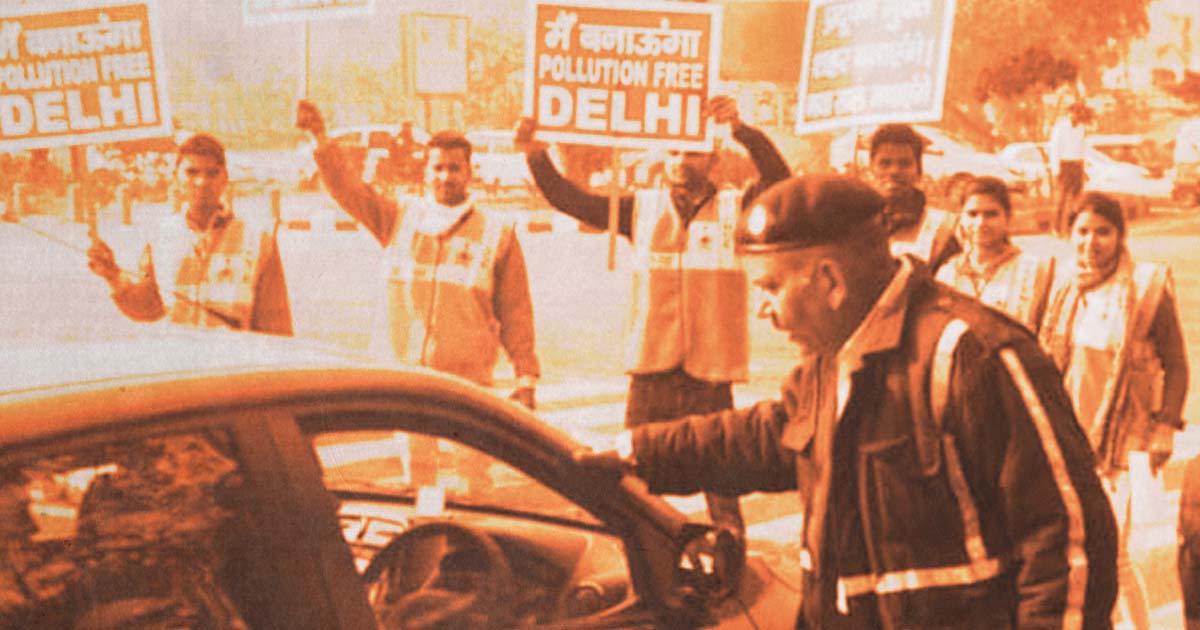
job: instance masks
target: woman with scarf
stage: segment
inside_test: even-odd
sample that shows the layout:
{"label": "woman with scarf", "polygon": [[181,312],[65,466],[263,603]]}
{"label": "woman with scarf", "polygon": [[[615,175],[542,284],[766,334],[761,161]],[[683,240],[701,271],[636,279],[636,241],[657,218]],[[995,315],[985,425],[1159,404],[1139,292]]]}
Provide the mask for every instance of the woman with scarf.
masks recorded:
{"label": "woman with scarf", "polygon": [[1059,366],[1080,423],[1097,454],[1098,471],[1110,493],[1120,529],[1118,565],[1121,594],[1118,608],[1138,628],[1149,628],[1145,588],[1130,561],[1128,549],[1132,510],[1131,460],[1149,461],[1152,470],[1162,467],[1171,454],[1175,432],[1184,426],[1181,414],[1188,388],[1188,364],[1170,269],[1164,265],[1132,261],[1125,245],[1126,228],[1120,203],[1103,193],[1085,192],[1067,218],[1075,260],[1053,287],[1040,332],[1040,342]]}
{"label": "woman with scarf", "polygon": [[1044,311],[1053,275],[1054,260],[1023,252],[1011,242],[1009,235],[1012,209],[1007,187],[1001,180],[993,177],[977,177],[970,181],[963,191],[958,227],[958,236],[965,250],[949,259],[937,272],[936,279],[1008,314],[1036,333]]}

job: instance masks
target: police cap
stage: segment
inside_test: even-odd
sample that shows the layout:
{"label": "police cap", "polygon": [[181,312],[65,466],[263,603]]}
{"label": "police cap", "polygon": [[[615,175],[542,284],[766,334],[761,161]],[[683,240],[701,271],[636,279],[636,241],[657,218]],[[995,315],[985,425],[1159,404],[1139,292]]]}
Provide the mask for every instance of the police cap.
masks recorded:
{"label": "police cap", "polygon": [[854,178],[834,175],[807,175],[793,177],[777,183],[759,196],[751,206],[740,214],[736,234],[737,250],[746,253],[760,253],[808,247],[836,242],[849,235],[858,227],[879,216],[884,206],[884,199],[868,185]]}

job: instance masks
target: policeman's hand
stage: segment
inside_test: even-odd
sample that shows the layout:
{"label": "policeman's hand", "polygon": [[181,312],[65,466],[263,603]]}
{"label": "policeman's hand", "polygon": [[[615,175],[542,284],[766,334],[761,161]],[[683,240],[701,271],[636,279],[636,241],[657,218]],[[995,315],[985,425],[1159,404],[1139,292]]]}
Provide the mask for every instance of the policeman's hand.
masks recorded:
{"label": "policeman's hand", "polygon": [[547,145],[534,139],[535,134],[537,130],[537,120],[530,118],[522,118],[518,123],[515,130],[514,143],[515,150],[529,155],[546,150]]}
{"label": "policeman's hand", "polygon": [[319,142],[323,142],[325,135],[325,123],[319,110],[312,102],[302,99],[298,101],[296,115],[295,126],[299,129],[307,132],[311,134],[313,138]]}
{"label": "policeman's hand", "polygon": [[1156,475],[1167,463],[1172,455],[1176,428],[1169,423],[1161,422],[1155,422],[1153,432],[1149,446],[1151,472]]}
{"label": "policeman's hand", "polygon": [[508,398],[521,404],[532,411],[536,409],[536,405],[535,388],[531,386],[525,386],[514,389]]}
{"label": "policeman's hand", "polygon": [[609,483],[618,484],[625,474],[632,472],[632,468],[627,461],[622,458],[615,449],[596,452],[589,449],[579,449],[572,454],[573,460],[585,473]]}
{"label": "policeman's hand", "polygon": [[731,131],[736,131],[743,126],[738,113],[737,103],[735,99],[727,95],[719,95],[710,98],[706,105],[705,110],[713,119],[717,124],[729,124]]}
{"label": "policeman's hand", "polygon": [[113,250],[102,240],[94,239],[91,246],[87,252],[89,269],[94,273],[104,279],[111,285],[115,284],[120,274],[120,270],[115,261]]}

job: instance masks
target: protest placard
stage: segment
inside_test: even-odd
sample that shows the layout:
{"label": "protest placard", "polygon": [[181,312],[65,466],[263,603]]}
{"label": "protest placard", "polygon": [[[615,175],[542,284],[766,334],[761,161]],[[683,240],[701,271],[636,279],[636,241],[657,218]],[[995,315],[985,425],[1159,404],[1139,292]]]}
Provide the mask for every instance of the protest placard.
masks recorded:
{"label": "protest placard", "polygon": [[247,25],[289,21],[303,21],[316,19],[367,16],[374,14],[375,0],[243,0],[243,20]]}
{"label": "protest placard", "polygon": [[936,121],[941,119],[956,0],[812,0],[808,13],[797,114],[797,132],[802,134],[831,128],[875,123]]}
{"label": "protest placard", "polygon": [[0,152],[164,136],[171,134],[171,121],[164,80],[154,3],[144,0],[122,4],[73,4],[71,10],[47,12],[38,4],[27,13],[0,17]]}
{"label": "protest placard", "polygon": [[665,148],[685,150],[711,150],[715,131],[702,110],[712,85],[719,75],[720,5],[661,2],[626,4],[580,0],[550,3],[531,0],[526,45],[525,115],[537,119],[540,140],[637,148]]}

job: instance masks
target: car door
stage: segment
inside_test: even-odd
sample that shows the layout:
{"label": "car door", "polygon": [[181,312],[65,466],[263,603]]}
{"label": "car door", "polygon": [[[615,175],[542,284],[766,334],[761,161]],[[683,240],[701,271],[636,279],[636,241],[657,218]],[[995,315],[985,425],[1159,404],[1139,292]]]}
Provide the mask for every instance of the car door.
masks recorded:
{"label": "car door", "polygon": [[25,446],[9,446],[0,453],[0,531],[0,628],[106,628],[163,627],[272,629],[369,627],[369,621],[355,625],[326,596],[330,562],[320,545],[322,531],[336,535],[336,521],[322,522],[320,511],[297,503],[279,464],[279,417],[263,411],[210,413],[141,422],[134,426],[113,423],[103,429]]}
{"label": "car door", "polygon": [[[356,405],[295,410],[297,434],[306,447],[287,451],[289,470],[320,469],[315,480],[337,501],[346,547],[353,552],[360,571],[370,571],[371,563],[390,542],[420,528],[465,525],[472,530],[481,530],[501,548],[509,569],[500,573],[488,565],[467,581],[512,574],[505,586],[504,617],[518,627],[591,628],[653,628],[659,619],[656,585],[674,576],[647,567],[665,557],[670,568],[676,555],[664,524],[658,541],[649,542],[656,524],[639,521],[635,509],[610,503],[613,497],[579,496],[580,480],[563,478],[564,468],[553,461],[564,455],[546,447],[555,441],[524,425],[496,426],[495,408],[491,418],[451,404],[431,405],[400,401],[395,405]],[[454,558],[488,555],[479,548],[470,553],[444,554],[423,569],[405,565],[409,582],[439,583],[437,590],[446,591]],[[362,596],[369,594],[383,627],[389,627],[387,601],[382,599],[380,582],[355,583]],[[492,601],[487,618],[500,614],[501,602]],[[478,585],[479,596],[498,597],[493,591]],[[428,596],[410,584],[406,596]],[[446,538],[429,543],[430,548],[449,545]]]}

